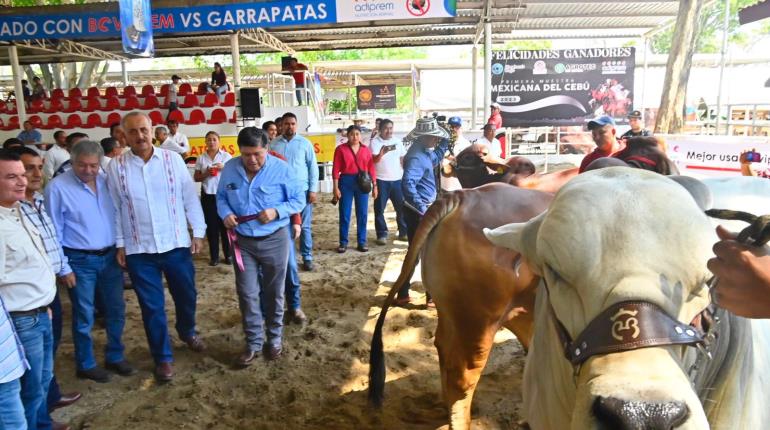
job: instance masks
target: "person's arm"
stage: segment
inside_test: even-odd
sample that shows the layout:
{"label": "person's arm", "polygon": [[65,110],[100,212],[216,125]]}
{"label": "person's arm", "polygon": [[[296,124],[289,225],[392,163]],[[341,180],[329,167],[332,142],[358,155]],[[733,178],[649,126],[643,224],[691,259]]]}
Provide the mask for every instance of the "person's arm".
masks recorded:
{"label": "person's arm", "polygon": [[54,228],[55,239],[58,245],[57,249],[61,262],[61,269],[57,276],[61,277],[72,273],[72,270],[68,263],[68,258],[64,255],[61,243],[63,236],[64,217],[62,211],[62,206],[59,192],[53,184],[44,189],[44,203],[46,214],[50,220]]}
{"label": "person's arm", "polygon": [[211,86],[216,87],[216,72],[212,72],[211,77]]}
{"label": "person's arm", "polygon": [[183,203],[185,210],[187,220],[192,227],[193,234],[193,238],[202,239],[205,235],[206,226],[201,204],[197,196],[195,184],[190,176],[185,164],[180,157],[172,157],[175,170],[181,186],[182,192]]}
{"label": "person's arm", "polygon": [[180,145],[176,143],[174,139],[167,138],[165,141],[160,144],[160,147],[164,149],[172,151],[176,153],[182,153],[187,152]]}
{"label": "person's arm", "polygon": [[219,182],[216,194],[216,198],[217,212],[219,217],[224,221],[227,217],[231,215],[235,215],[233,208],[230,205],[227,196],[227,189],[226,187],[229,180],[230,182],[229,172],[223,170],[222,175]]}
{"label": "person's arm", "polygon": [[740,155],[739,158],[741,173],[744,176],[757,176],[757,172],[751,167],[752,162],[747,160],[746,155],[749,152],[756,151],[755,147],[748,150],[743,150]]}
{"label": "person's arm", "polygon": [[714,292],[718,305],[738,315],[749,318],[770,318],[770,257],[767,253],[766,248],[761,248],[744,245],[735,241],[735,235],[720,226],[716,229],[720,241],[715,244],[713,248],[715,256],[708,261],[708,268],[719,279]]}
{"label": "person's arm", "polygon": [[209,176],[208,169],[204,169],[203,165],[203,161],[201,155],[196,159],[195,170],[193,176],[194,181],[199,182],[203,181],[205,179]]}
{"label": "person's arm", "polygon": [[308,191],[312,193],[317,193],[319,185],[319,170],[315,153],[312,143],[307,145],[306,154],[306,161],[308,172]]}
{"label": "person's arm", "polygon": [[428,154],[434,167],[438,165],[443,159],[445,154],[448,149],[449,139],[441,139],[440,143],[436,147],[433,151]]}
{"label": "person's arm", "polygon": [[178,145],[183,149],[185,153],[189,152],[191,148],[187,136],[182,134],[181,137],[181,141]]}
{"label": "person's arm", "polygon": [[342,171],[344,164],[344,157],[341,149],[345,144],[336,147],[334,153],[332,170],[333,184],[333,194],[337,199],[341,198],[341,192],[339,188],[339,181]]}
{"label": "person's arm", "polygon": [[122,202],[119,189],[119,183],[117,171],[117,167],[118,161],[113,161],[108,165],[107,172],[108,189],[112,198],[115,209],[116,260],[122,268],[126,268],[125,259],[125,244],[122,218],[123,214],[122,209]]}
{"label": "person's arm", "polygon": [[417,185],[423,174],[423,170],[419,164],[419,160],[415,157],[405,157],[404,174],[402,181],[402,189],[404,196],[404,200],[411,205],[421,213],[424,213],[426,209],[426,205],[420,201],[417,191]]}
{"label": "person's arm", "polygon": [[50,180],[55,172],[55,162],[54,151],[48,151],[45,156],[44,159],[43,171],[44,177],[47,181]]}

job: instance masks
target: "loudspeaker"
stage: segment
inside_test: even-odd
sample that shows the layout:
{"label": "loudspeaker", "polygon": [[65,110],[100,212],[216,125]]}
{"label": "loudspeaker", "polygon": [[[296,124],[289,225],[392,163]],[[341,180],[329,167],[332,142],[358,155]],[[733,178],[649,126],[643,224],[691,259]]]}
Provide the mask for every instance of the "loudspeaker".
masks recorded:
{"label": "loudspeaker", "polygon": [[240,92],[241,114],[242,118],[261,118],[261,102],[258,88],[241,88]]}

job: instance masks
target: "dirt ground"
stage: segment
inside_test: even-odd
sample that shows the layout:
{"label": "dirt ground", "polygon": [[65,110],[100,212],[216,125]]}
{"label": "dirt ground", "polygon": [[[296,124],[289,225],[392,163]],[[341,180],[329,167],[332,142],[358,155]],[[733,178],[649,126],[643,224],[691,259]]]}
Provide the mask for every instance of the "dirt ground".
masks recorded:
{"label": "dirt ground", "polygon": [[[76,404],[54,412],[53,418],[81,429],[435,429],[446,424],[446,411],[440,398],[439,366],[433,339],[437,313],[420,306],[410,309],[393,308],[389,310],[384,333],[387,369],[386,399],[382,411],[371,410],[366,401],[369,347],[372,330],[385,296],[400,270],[407,243],[395,241],[379,247],[374,242],[373,213],[370,204],[369,233],[370,253],[361,253],[352,248],[345,254],[336,254],[338,240],[337,207],[330,204],[328,194],[316,208],[313,221],[315,272],[301,272],[303,308],[310,319],[306,326],[290,325],[284,328],[284,357],[273,363],[260,358],[249,369],[237,370],[231,365],[244,346],[232,266],[208,267],[208,254],[195,257],[198,298],[197,319],[199,332],[209,348],[202,354],[190,352],[175,334],[173,303],[167,294],[167,309],[174,348],[176,377],[171,384],[158,385],[151,376],[153,367],[135,294],[126,290],[127,318],[124,339],[127,359],[140,370],[138,374],[124,378],[116,375],[106,384],[76,379],[70,328],[71,309],[66,293],[62,294],[65,315],[63,340],[56,357],[56,372],[63,392],[80,391],[84,397]],[[515,429],[521,400],[520,388],[523,365],[523,350],[510,332],[500,331],[474,400],[474,429]],[[94,329],[97,360],[103,362],[104,330]],[[420,286],[411,292],[416,303],[424,304],[424,291]],[[392,232],[395,226],[395,213],[386,213]],[[355,244],[355,229],[352,225],[350,243]]]}

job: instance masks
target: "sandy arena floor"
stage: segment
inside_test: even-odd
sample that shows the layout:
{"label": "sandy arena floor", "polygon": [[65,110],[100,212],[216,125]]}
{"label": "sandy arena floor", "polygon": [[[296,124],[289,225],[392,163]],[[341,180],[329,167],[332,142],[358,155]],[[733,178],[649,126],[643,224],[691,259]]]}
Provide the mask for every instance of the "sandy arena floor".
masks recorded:
{"label": "sandy arena floor", "polygon": [[[370,409],[366,401],[369,346],[372,330],[384,298],[400,270],[407,243],[391,242],[385,247],[374,244],[373,211],[369,212],[369,253],[360,253],[352,249],[341,255],[334,252],[338,242],[337,207],[331,205],[327,194],[316,208],[313,223],[316,271],[301,273],[303,307],[310,320],[304,327],[293,325],[284,328],[284,357],[273,363],[260,358],[250,369],[236,370],[231,364],[244,347],[232,266],[208,267],[208,254],[196,256],[198,298],[197,326],[209,349],[201,354],[190,352],[171,330],[174,347],[176,377],[171,384],[159,386],[152,377],[152,364],[134,291],[126,291],[127,319],[124,335],[127,359],[141,371],[136,375],[125,378],[115,375],[108,384],[76,379],[70,328],[71,309],[66,293],[62,294],[65,314],[64,336],[56,358],[56,373],[64,392],[79,390],[84,396],[77,404],[54,412],[54,419],[72,424],[77,429],[435,429],[446,424],[446,412],[440,397],[438,357],[432,342],[437,320],[435,310],[391,308],[385,326],[386,361],[388,369],[385,404],[381,412]],[[500,331],[475,397],[473,412],[475,429],[515,429],[521,400],[520,386],[523,367],[523,350],[510,332]],[[104,331],[100,327],[94,330],[98,362],[103,362]],[[424,304],[424,291],[420,286],[412,292],[417,304]],[[167,308],[170,328],[174,321],[173,303],[167,294]],[[395,226],[395,213],[387,212],[391,232]],[[352,225],[350,242],[355,244],[355,229]]]}

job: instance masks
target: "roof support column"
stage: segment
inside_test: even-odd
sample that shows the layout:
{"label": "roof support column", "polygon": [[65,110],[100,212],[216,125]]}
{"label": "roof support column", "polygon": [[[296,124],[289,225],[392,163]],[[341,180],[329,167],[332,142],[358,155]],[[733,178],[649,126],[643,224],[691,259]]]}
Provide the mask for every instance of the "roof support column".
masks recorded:
{"label": "roof support column", "polygon": [[645,115],[645,104],[646,86],[648,74],[648,59],[649,43],[649,39],[646,35],[643,39],[643,73],[641,93],[640,102],[638,106],[638,110],[642,113],[642,123],[644,127]]}
{"label": "roof support column", "polygon": [[230,39],[233,74],[233,83],[236,102],[236,112],[241,107],[240,95],[241,82],[240,65],[239,34],[239,33],[237,32],[230,35]]}
{"label": "roof support column", "polygon": [[127,69],[127,62],[125,61],[121,61],[121,67],[123,86],[125,87],[129,86],[129,77]]}
{"label": "roof support column", "polygon": [[492,26],[491,22],[486,22],[484,32],[484,98],[485,102],[484,111],[484,118],[488,118],[490,116],[491,94],[491,72],[492,42]]}
{"label": "roof support column", "polygon": [[472,108],[471,117],[470,129],[475,131],[477,122],[477,83],[478,49],[478,45],[473,45],[472,50],[472,97],[471,104]]}
{"label": "roof support column", "polygon": [[24,99],[21,79],[22,81],[22,72],[20,68],[17,47],[13,45],[8,46],[9,56],[13,77],[15,92],[17,112],[18,112],[19,124],[23,124],[26,119],[26,107]]}
{"label": "roof support column", "polygon": [[[723,81],[726,58],[728,39],[728,35],[730,15],[730,0],[724,0],[725,5],[723,29],[723,35],[721,49],[720,71],[719,75],[715,125],[715,129],[714,134],[719,135],[720,133],[720,119],[722,112],[722,103]],[[727,119],[728,124],[725,128],[725,134],[728,134],[729,130],[729,109],[728,112],[728,121]]]}

